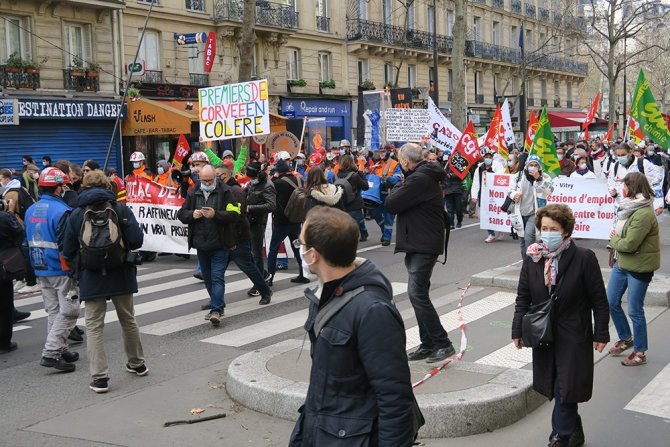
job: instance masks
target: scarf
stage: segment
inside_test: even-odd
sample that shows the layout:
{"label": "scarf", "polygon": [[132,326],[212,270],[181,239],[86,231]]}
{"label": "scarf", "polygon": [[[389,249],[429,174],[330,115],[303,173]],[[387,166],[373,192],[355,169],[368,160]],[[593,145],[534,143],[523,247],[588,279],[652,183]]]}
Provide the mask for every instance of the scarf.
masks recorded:
{"label": "scarf", "polygon": [[626,197],[620,201],[617,213],[617,220],[615,226],[615,231],[618,236],[621,236],[626,222],[633,213],[638,210],[648,206],[652,206],[655,197],[646,198],[641,194],[637,194],[634,198]]}
{"label": "scarf", "polygon": [[556,284],[556,280],[558,273],[558,264],[561,254],[571,245],[571,238],[565,238],[559,245],[555,251],[551,252],[548,250],[544,243],[540,242],[530,245],[527,250],[527,255],[531,258],[533,262],[538,263],[543,258],[545,259],[544,270],[544,276],[545,284],[548,288]]}

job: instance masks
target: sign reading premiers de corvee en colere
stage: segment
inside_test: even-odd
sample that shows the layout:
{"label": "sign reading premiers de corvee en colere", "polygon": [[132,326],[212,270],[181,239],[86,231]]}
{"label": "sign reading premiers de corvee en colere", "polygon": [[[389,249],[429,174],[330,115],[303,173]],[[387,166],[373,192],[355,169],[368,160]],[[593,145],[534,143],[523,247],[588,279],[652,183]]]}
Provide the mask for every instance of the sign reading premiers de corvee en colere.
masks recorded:
{"label": "sign reading premiers de corvee en colere", "polygon": [[19,99],[19,117],[29,119],[66,119],[89,120],[105,120],[116,119],[117,115],[121,112],[121,118],[125,118],[126,110],[125,105],[122,109],[119,102],[109,101],[56,100],[36,99]]}

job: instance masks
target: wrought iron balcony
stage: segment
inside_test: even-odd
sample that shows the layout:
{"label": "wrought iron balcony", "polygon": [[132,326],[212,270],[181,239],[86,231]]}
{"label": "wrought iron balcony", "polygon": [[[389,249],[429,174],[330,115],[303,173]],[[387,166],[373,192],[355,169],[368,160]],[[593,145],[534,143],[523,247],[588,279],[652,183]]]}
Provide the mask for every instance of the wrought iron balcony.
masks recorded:
{"label": "wrought iron balcony", "polygon": [[547,99],[546,98],[542,98],[540,101],[540,105],[542,106],[546,106],[548,103]]}
{"label": "wrought iron balcony", "polygon": [[536,17],[536,9],[535,5],[528,3],[526,3],[525,6],[525,14],[527,17],[534,18]]}
{"label": "wrought iron balcony", "polygon": [[568,108],[572,108],[573,106],[573,102],[572,100],[568,100],[567,102],[566,100],[566,107]]}
{"label": "wrought iron balcony", "polygon": [[209,74],[208,74],[189,73],[190,81],[190,85],[204,87],[206,87],[210,85]]}
{"label": "wrought iron balcony", "polygon": [[465,46],[465,55],[469,57],[475,57],[489,60],[493,60],[517,64],[521,62],[521,54],[520,49],[501,46],[478,41],[468,40]]}
{"label": "wrought iron balcony", "polygon": [[136,81],[139,82],[148,83],[159,84],[163,83],[163,75],[162,71],[152,70],[145,70],[144,75],[138,77]]}
{"label": "wrought iron balcony", "polygon": [[99,91],[99,76],[89,76],[87,73],[80,70],[64,69],[63,72],[64,89],[69,90],[74,90],[79,92],[88,91],[95,92]]}
{"label": "wrought iron balcony", "polygon": [[511,12],[517,14],[522,14],[522,4],[520,0],[511,0],[510,7],[511,5]]}
{"label": "wrought iron balcony", "polygon": [[317,30],[327,32],[331,31],[330,30],[330,17],[316,16],[316,22]]}
{"label": "wrought iron balcony", "polygon": [[[294,29],[298,28],[298,14],[295,10],[293,5],[287,5],[271,2],[264,0],[257,0],[256,5],[256,24],[263,26]],[[228,21],[242,22],[243,17],[244,5],[243,0],[214,0],[214,18],[215,22]]]}
{"label": "wrought iron balcony", "polygon": [[539,68],[573,73],[586,76],[588,73],[588,64],[576,62],[572,59],[552,56],[542,56],[531,61],[529,65]]}
{"label": "wrought iron balcony", "polygon": [[35,73],[33,72],[29,73],[22,69],[16,70],[4,66],[0,66],[0,84],[4,88],[14,88],[18,89],[20,88],[37,90],[36,89],[40,88],[40,76],[39,71]]}
{"label": "wrought iron balcony", "polygon": [[484,95],[480,94],[476,94],[475,97],[475,103],[478,104],[484,104]]}
{"label": "wrought iron balcony", "polygon": [[530,97],[528,98],[527,99],[527,105],[530,106],[534,106],[535,104],[534,98]]}
{"label": "wrought iron balcony", "polygon": [[491,3],[492,7],[500,9],[504,9],[504,0],[492,0]]}
{"label": "wrought iron balcony", "polygon": [[473,0],[475,4],[476,3],[483,4],[485,5],[486,4],[486,0]]}
{"label": "wrought iron balcony", "polygon": [[544,8],[539,8],[539,20],[545,21],[549,21],[550,15],[550,13],[548,9]]}
{"label": "wrought iron balcony", "polygon": [[[423,31],[408,29],[398,26],[389,25],[379,22],[364,20],[347,20],[347,40],[352,41],[361,40],[371,42],[376,42],[390,46],[403,47],[426,51],[432,51],[434,34]],[[437,51],[443,54],[451,54],[453,47],[453,41],[452,37],[441,35],[436,35]]]}

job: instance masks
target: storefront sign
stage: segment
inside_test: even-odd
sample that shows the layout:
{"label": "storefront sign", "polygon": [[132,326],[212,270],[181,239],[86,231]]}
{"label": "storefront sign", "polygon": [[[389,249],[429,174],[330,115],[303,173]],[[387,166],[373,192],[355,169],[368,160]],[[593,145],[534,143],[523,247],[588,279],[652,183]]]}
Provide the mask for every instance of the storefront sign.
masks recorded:
{"label": "storefront sign", "polygon": [[180,34],[174,33],[174,39],[178,45],[190,45],[200,43],[204,43],[207,38],[207,34],[203,32],[197,33],[190,33]]}
{"label": "storefront sign", "polygon": [[428,134],[427,130],[430,123],[430,112],[426,109],[395,108],[386,110],[386,119],[387,123],[386,130],[386,141],[412,141],[417,142],[422,140]]}
{"label": "storefront sign", "polygon": [[191,134],[191,128],[192,116],[184,112],[162,104],[158,101],[153,101],[142,98],[136,101],[128,101],[128,118],[123,121],[122,132],[124,136],[166,135],[185,134]]}
{"label": "storefront sign", "polygon": [[299,99],[282,99],[282,115],[289,117],[306,116],[318,117],[339,116],[350,116],[349,101],[323,100]]}
{"label": "storefront sign", "polygon": [[18,99],[0,99],[0,125],[19,125],[19,114]]}
{"label": "storefront sign", "polygon": [[205,73],[210,73],[215,59],[216,51],[216,33],[210,32],[206,42],[204,56],[204,69]]}
{"label": "storefront sign", "polygon": [[142,83],[138,88],[141,96],[148,98],[162,98],[166,99],[170,98],[183,99],[192,99],[194,100],[198,98],[198,87],[189,85],[165,84],[154,84]]}
{"label": "storefront sign", "polygon": [[268,80],[262,80],[208,87],[199,89],[200,141],[207,141],[222,140],[266,134],[270,132],[269,106],[268,95]]}
{"label": "storefront sign", "polygon": [[101,120],[116,119],[117,115],[121,113],[121,118],[125,118],[126,114],[126,109],[117,102],[107,101],[56,100],[39,100],[19,99],[19,116],[28,119],[72,119]]}

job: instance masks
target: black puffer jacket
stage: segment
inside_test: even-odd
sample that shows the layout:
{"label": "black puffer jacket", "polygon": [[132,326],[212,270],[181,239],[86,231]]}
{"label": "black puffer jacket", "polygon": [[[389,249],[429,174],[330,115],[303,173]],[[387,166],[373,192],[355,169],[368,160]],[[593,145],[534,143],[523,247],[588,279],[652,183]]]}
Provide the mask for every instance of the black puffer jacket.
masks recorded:
{"label": "black puffer jacket", "polygon": [[231,177],[226,184],[231,190],[235,202],[240,204],[241,215],[234,226],[237,230],[237,237],[239,241],[246,241],[251,238],[250,227],[248,216],[246,211],[247,205],[246,193],[235,179]]}
{"label": "black puffer jacket", "polygon": [[247,188],[247,211],[251,225],[264,226],[267,224],[268,214],[273,212],[276,207],[276,192],[275,185],[265,176],[256,183],[252,181]]}
{"label": "black puffer jacket", "polygon": [[353,173],[349,179],[355,194],[355,199],[350,203],[344,205],[346,211],[359,211],[363,209],[363,203],[360,191],[369,189],[369,185],[364,174],[357,170],[353,171],[349,169],[344,171],[339,171],[336,178],[346,178],[349,174]]}
{"label": "black puffer jacket", "polygon": [[307,288],[306,295],[310,301],[310,314],[305,326],[312,344],[312,367],[306,400],[289,442],[289,447],[335,447],[366,446],[407,447],[413,445],[413,406],[414,400],[405,348],[405,331],[402,319],[392,301],[392,289],[388,280],[371,261],[357,260],[357,268],[342,279],[331,298],[321,296],[321,300],[336,300],[345,293],[363,286],[372,288],[361,293],[348,303],[327,322],[318,335],[314,333],[314,324],[320,300]]}
{"label": "black puffer jacket", "polygon": [[422,161],[413,169],[407,172],[404,181],[393,188],[385,202],[385,210],[397,215],[396,246],[395,252],[433,254],[440,256],[444,251],[445,225],[444,216],[444,204],[442,196],[441,183],[446,178],[446,173],[439,164]]}
{"label": "black puffer jacket", "polygon": [[[68,220],[63,239],[63,256],[67,259],[72,260],[76,259],[80,249],[79,238],[86,206],[106,202],[110,202],[118,215],[125,247],[129,250],[136,250],[142,247],[144,234],[132,211],[124,205],[116,202],[116,195],[110,190],[102,188],[92,188],[82,191],[78,198],[78,207],[72,211]],[[138,289],[136,277],[137,273],[136,266],[130,263],[126,263],[115,269],[109,269],[104,273],[97,270],[80,269],[78,273],[79,283],[79,296],[81,300],[94,299],[106,299],[110,297],[135,293]]]}

